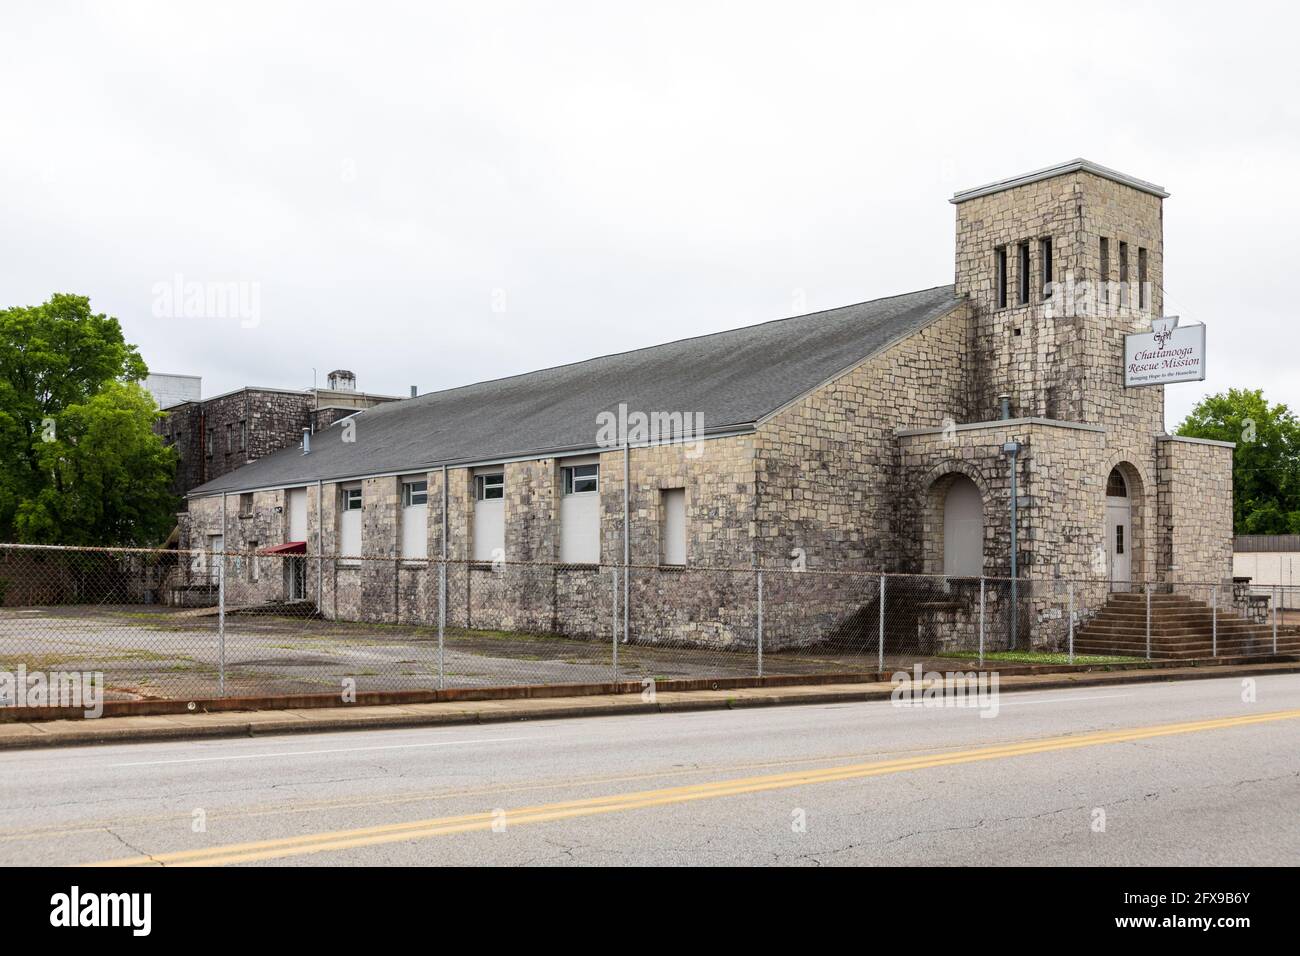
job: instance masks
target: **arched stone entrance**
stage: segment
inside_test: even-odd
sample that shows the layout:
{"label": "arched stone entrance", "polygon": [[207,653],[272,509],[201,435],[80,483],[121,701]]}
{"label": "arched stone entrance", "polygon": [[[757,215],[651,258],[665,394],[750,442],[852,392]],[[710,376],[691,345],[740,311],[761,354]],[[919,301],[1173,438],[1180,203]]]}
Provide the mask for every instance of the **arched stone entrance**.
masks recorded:
{"label": "arched stone entrance", "polygon": [[951,577],[979,577],[985,573],[985,501],[988,493],[977,472],[960,462],[946,462],[931,472],[924,496],[922,540],[923,552],[922,570],[929,574],[942,574]]}
{"label": "arched stone entrance", "polygon": [[1106,544],[1107,574],[1112,591],[1130,591],[1132,581],[1134,544],[1131,483],[1118,464],[1109,473],[1106,483],[1105,528],[1104,532]]}
{"label": "arched stone entrance", "polygon": [[979,489],[972,480],[961,474],[953,474],[944,498],[943,519],[943,573],[948,576],[963,577],[977,577],[983,574],[984,542],[983,500]]}

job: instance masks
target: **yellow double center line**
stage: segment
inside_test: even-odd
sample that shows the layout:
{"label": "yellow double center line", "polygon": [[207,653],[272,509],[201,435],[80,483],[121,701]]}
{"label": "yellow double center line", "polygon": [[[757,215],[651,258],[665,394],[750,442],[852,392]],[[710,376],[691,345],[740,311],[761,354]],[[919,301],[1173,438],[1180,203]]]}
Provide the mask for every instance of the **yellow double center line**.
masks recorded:
{"label": "yellow double center line", "polygon": [[1251,725],[1300,718],[1300,709],[1243,716],[1056,737],[952,752],[758,776],[560,802],[502,812],[486,812],[394,824],[105,861],[91,866],[125,866],[158,865],[197,866],[247,863],[451,835],[683,803],[969,763]]}

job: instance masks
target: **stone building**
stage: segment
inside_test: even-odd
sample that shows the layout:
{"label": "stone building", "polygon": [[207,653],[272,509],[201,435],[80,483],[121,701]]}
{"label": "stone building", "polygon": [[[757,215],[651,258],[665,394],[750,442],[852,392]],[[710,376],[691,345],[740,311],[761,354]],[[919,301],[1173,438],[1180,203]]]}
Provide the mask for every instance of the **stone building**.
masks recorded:
{"label": "stone building", "polygon": [[297,390],[257,387],[247,387],[206,399],[197,398],[198,377],[178,376],[150,376],[154,378],[190,379],[196,396],[166,404],[161,396],[178,394],[176,388],[156,392],[164,415],[153,427],[166,443],[177,448],[180,457],[172,492],[183,497],[192,489],[275,452],[301,444],[303,429],[314,431],[355,412],[396,399],[391,396],[369,394],[356,391],[354,374],[348,370],[331,371],[328,387]]}
{"label": "stone building", "polygon": [[[446,611],[469,624],[476,607],[497,610],[497,625],[583,629],[605,580],[595,570],[623,564],[665,572],[635,574],[634,608],[655,608],[655,629],[700,641],[743,642],[750,623],[727,621],[728,586],[706,576],[665,576],[671,568],[783,567],[794,559],[809,569],[926,573],[958,580],[1011,575],[1011,477],[1017,479],[1015,572],[1022,579],[1102,578],[1116,591],[1135,581],[1220,581],[1232,575],[1231,446],[1165,435],[1163,387],[1124,387],[1124,337],[1163,315],[1162,188],[1081,159],[956,194],[956,270],[953,284],[425,395],[372,409],[316,434],[308,454],[291,447],[193,489],[187,543],[253,551],[268,546],[343,559],[259,584],[267,600],[289,591],[340,617],[431,619],[439,596],[419,562],[444,556],[458,564]],[[493,571],[503,564],[564,563],[524,587]],[[854,604],[848,598],[818,620],[824,629]],[[529,616],[544,604],[550,623]],[[665,612],[670,594],[682,613]]]}

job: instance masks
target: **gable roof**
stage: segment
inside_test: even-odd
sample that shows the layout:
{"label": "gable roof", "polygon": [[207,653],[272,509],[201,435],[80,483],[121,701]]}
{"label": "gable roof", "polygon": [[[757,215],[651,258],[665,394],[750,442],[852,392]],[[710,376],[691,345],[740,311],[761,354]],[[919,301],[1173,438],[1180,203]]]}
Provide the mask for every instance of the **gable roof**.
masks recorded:
{"label": "gable roof", "polygon": [[192,489],[190,497],[378,475],[425,471],[443,465],[479,463],[595,450],[598,416],[626,403],[630,411],[700,413],[706,435],[748,430],[769,414],[955,308],[960,301],[951,284],[912,293],[663,344],[378,405],[355,415],[355,442],[343,443],[338,424],[313,434],[309,456],[296,447],[279,451]]}

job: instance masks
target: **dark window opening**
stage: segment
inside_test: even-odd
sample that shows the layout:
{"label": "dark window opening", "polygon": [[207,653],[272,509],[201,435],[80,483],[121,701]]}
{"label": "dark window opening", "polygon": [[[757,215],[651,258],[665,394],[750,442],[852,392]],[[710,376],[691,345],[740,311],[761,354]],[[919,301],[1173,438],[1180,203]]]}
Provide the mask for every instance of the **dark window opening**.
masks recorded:
{"label": "dark window opening", "polygon": [[1109,242],[1107,238],[1101,236],[1099,243],[1101,299],[1104,303],[1109,303],[1110,259],[1110,253]]}
{"label": "dark window opening", "polygon": [[1148,256],[1147,249],[1140,247],[1138,251],[1138,278],[1139,308],[1146,309],[1150,305],[1147,286],[1148,280]]}
{"label": "dark window opening", "polygon": [[1018,282],[1018,304],[1023,305],[1028,304],[1030,300],[1030,248],[1029,243],[1021,243],[1018,248],[1019,269]]}
{"label": "dark window opening", "polygon": [[1128,258],[1128,244],[1125,242],[1119,242],[1119,270],[1120,292],[1120,306],[1127,306],[1130,300],[1127,289],[1129,279]]}
{"label": "dark window opening", "polygon": [[1007,306],[1008,287],[1007,264],[1007,251],[1005,246],[1000,246],[995,249],[996,290],[997,308],[1003,308]]}
{"label": "dark window opening", "polygon": [[1040,240],[1040,255],[1042,266],[1043,298],[1048,298],[1052,295],[1053,271],[1053,260],[1052,239],[1048,237]]}

